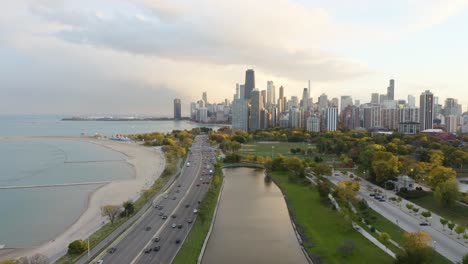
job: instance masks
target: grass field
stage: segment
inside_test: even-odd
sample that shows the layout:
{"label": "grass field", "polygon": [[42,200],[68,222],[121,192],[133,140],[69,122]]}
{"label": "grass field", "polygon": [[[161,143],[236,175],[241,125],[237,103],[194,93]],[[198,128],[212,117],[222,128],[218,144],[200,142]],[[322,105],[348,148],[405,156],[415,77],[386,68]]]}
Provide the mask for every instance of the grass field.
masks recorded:
{"label": "grass field", "polygon": [[[382,264],[389,263],[393,263],[393,259],[388,255],[374,245],[357,232],[352,229],[344,227],[343,218],[339,213],[332,209],[322,205],[318,192],[309,186],[289,182],[287,176],[283,173],[274,172],[269,174],[279,185],[287,197],[291,211],[300,229],[307,239],[304,243],[305,248],[314,256],[319,256],[323,263],[377,263]],[[347,257],[343,257],[336,249],[346,240],[352,241],[355,246],[354,252]]]}
{"label": "grass field", "polygon": [[242,145],[240,152],[247,154],[252,154],[264,156],[268,156],[280,154],[285,155],[292,155],[289,150],[292,148],[297,148],[306,149],[310,147],[314,149],[314,146],[306,143],[290,142],[271,142],[251,142]]}
{"label": "grass field", "polygon": [[463,226],[468,226],[468,207],[457,204],[450,208],[438,206],[433,196],[433,193],[426,195],[426,196],[409,200],[412,202],[431,211],[432,211],[441,216],[447,219]]}
{"label": "grass field", "polygon": [[[186,264],[197,263],[198,258],[212,221],[212,217],[216,206],[221,186],[222,178],[222,170],[218,167],[212,182],[218,182],[218,184],[212,184],[201,204],[199,214],[185,242],[172,263],[175,264]],[[204,215],[203,219],[199,216]]]}

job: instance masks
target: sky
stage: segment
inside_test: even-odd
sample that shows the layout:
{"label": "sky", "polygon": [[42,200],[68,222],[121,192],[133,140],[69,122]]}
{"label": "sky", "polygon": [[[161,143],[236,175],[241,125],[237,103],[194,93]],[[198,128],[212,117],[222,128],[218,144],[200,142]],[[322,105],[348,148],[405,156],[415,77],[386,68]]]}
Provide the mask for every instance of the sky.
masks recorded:
{"label": "sky", "polygon": [[390,1],[352,0],[238,0],[234,1],[214,0],[99,0],[17,0],[0,3],[0,114],[137,115],[171,116],[173,98],[181,98],[183,115],[187,115],[190,101],[201,100],[202,92],[207,91],[209,102],[220,102],[227,98],[231,100],[237,83],[244,84],[246,68],[254,68],[256,76],[256,88],[266,89],[267,80],[272,80],[276,87],[284,86],[286,96],[301,96],[303,88],[311,81],[311,95],[315,102],[320,94],[326,93],[329,98],[350,95],[362,103],[369,102],[371,92],[385,93],[390,78],[395,79],[395,99],[406,99],[409,93],[418,99],[423,90],[431,90],[442,102],[448,97],[457,98],[467,112],[468,101],[468,0],[396,0]]}

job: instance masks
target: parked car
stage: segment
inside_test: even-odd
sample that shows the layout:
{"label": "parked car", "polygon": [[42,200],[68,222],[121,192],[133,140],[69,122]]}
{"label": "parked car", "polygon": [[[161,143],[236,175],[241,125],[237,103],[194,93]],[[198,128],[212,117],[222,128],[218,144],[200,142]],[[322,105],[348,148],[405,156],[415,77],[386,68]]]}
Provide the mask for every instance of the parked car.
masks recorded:
{"label": "parked car", "polygon": [[158,252],[160,250],[160,246],[158,245],[157,247],[156,245],[153,249],[153,251]]}
{"label": "parked car", "polygon": [[112,254],[113,253],[117,250],[115,247],[111,247],[108,251],[108,253]]}
{"label": "parked car", "polygon": [[160,238],[159,237],[155,237],[154,239],[153,237],[153,242],[159,242],[160,240]]}
{"label": "parked car", "polygon": [[148,248],[144,250],[144,253],[149,253],[153,250],[150,248]]}

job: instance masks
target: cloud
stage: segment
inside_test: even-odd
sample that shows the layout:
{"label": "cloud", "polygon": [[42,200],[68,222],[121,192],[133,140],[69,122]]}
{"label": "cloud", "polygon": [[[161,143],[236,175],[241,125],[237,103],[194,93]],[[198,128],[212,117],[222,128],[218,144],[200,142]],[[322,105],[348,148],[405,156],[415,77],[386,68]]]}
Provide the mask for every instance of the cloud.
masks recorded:
{"label": "cloud", "polygon": [[135,1],[135,12],[128,12],[121,10],[105,16],[100,13],[85,10],[61,8],[35,8],[33,13],[50,21],[66,26],[61,30],[56,32],[56,36],[65,41],[117,50],[135,54],[148,55],[171,60],[216,65],[249,65],[277,76],[303,81],[311,78],[323,82],[344,80],[368,74],[370,71],[364,63],[345,58],[320,49],[320,44],[332,38],[334,29],[324,10],[307,8],[289,1],[279,0],[268,2],[268,9],[264,2],[248,1],[215,1],[204,0],[188,3],[184,1]]}

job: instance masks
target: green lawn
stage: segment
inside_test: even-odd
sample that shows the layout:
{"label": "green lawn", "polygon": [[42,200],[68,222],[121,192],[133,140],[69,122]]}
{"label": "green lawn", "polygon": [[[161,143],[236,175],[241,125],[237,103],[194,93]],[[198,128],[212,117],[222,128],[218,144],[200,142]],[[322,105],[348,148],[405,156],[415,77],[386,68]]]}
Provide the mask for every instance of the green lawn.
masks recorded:
{"label": "green lawn", "polygon": [[315,149],[315,145],[308,145],[307,143],[289,142],[269,141],[267,142],[250,142],[242,145],[240,152],[247,154],[253,154],[263,156],[271,156],[273,151],[273,155],[281,154],[284,155],[291,155],[290,150],[292,148],[297,148],[306,149],[310,147]]}
{"label": "green lawn", "polygon": [[222,174],[221,167],[217,166],[215,175],[209,190],[201,203],[199,214],[188,236],[173,262],[173,264],[186,264],[197,263],[197,261],[212,221],[212,217],[217,203],[222,181]]}
{"label": "green lawn", "polygon": [[432,211],[441,216],[447,219],[463,226],[468,226],[468,207],[457,204],[450,208],[438,206],[433,196],[433,193],[426,195],[426,196],[409,200],[412,202],[431,211]]}
{"label": "green lawn", "polygon": [[[337,212],[323,205],[320,200],[318,192],[310,186],[297,183],[292,183],[288,181],[288,177],[283,173],[274,172],[269,174],[281,187],[288,199],[290,208],[300,229],[307,239],[304,243],[305,248],[314,256],[319,256],[323,263],[377,263],[381,264],[388,263],[393,263],[393,259],[366,239],[360,234],[344,224],[343,217]],[[346,239],[354,242],[355,246],[355,250],[350,256],[346,257],[341,256],[336,250]]]}

